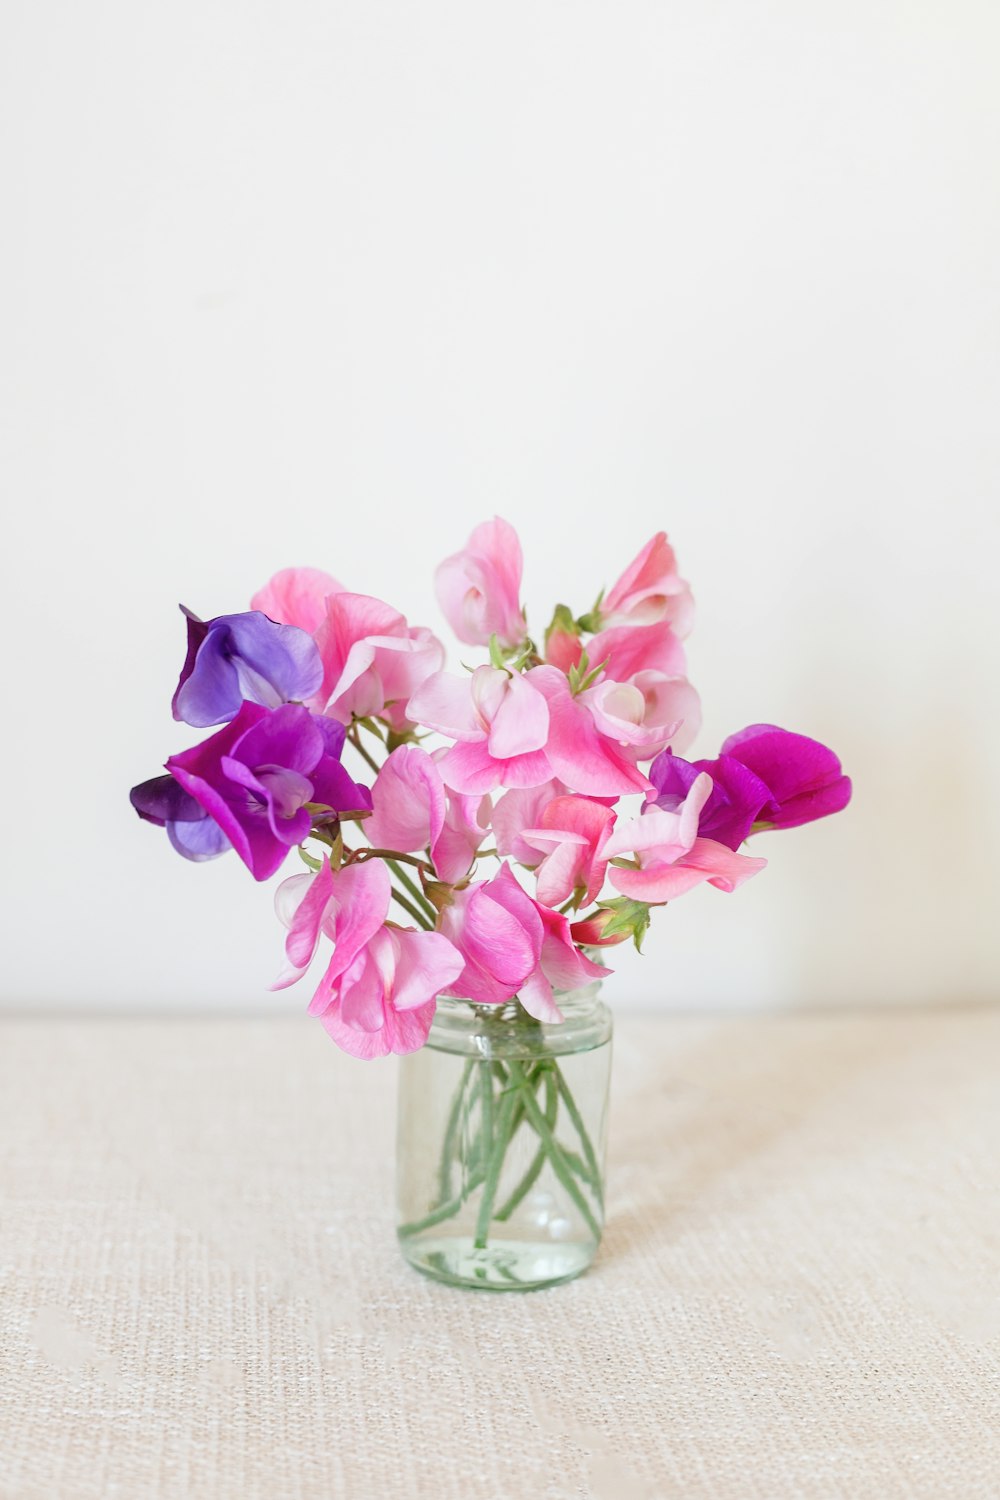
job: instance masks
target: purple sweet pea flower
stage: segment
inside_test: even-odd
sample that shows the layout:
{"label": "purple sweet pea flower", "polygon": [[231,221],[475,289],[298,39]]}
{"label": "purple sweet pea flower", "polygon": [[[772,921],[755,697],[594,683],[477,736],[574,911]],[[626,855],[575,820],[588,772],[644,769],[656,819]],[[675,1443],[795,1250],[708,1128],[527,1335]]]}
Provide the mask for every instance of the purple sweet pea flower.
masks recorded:
{"label": "purple sweet pea flower", "polygon": [[698,774],[706,771],[712,778],[714,789],[699,818],[699,836],[718,841],[735,851],[750,833],[766,829],[798,826],[844,809],[851,797],[851,782],[841,771],[840,761],[827,747],[807,737],[767,725],[753,725],[727,739],[717,759],[688,762],[666,750],[650,766],[649,775],[655,789],[646,804],[674,811],[683,801]]}
{"label": "purple sweet pea flower", "polygon": [[276,623],[257,610],[202,621],[181,605],[188,624],[187,655],[172,702],[173,718],[201,728],[231,721],[245,700],[270,708],[311,697],[319,689],[323,676],[322,660],[312,636],[294,626]]}
{"label": "purple sweet pea flower", "polygon": [[184,790],[171,774],[153,778],[132,788],[130,800],[139,817],[165,829],[172,846],[187,859],[200,862],[214,858],[232,848],[229,838],[199,803]]}
{"label": "purple sweet pea flower", "polygon": [[311,713],[299,704],[287,704],[272,710],[244,701],[235,719],[206,741],[168,760],[167,768],[188,794],[216,821],[256,879],[265,880],[278,869],[291,847],[306,838],[313,821],[305,803],[326,805],[336,812],[370,810],[371,792],[354,782],[339,762],[345,735],[344,726]]}

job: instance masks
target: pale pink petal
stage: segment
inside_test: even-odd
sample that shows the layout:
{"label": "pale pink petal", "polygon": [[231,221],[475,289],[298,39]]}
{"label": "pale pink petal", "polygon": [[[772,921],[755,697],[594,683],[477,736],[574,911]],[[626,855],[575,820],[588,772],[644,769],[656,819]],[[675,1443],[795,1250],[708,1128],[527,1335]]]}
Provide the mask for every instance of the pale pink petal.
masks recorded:
{"label": "pale pink petal", "polygon": [[619,682],[631,681],[640,671],[655,670],[669,676],[683,675],[686,668],[684,649],[668,622],[664,621],[645,626],[621,626],[603,630],[593,637],[587,647],[589,663],[593,669],[602,664],[606,677]]}
{"label": "pale pink petal", "polygon": [[355,961],[341,977],[338,988],[340,1017],[345,1027],[366,1032],[375,1032],[383,1028],[385,1017],[385,982],[370,946]]}
{"label": "pale pink petal", "polygon": [[428,753],[417,746],[403,745],[393,751],[383,765],[372,786],[373,814],[366,820],[365,832],[372,845],[405,853],[422,850],[438,838],[445,823],[445,793],[440,774]]}
{"label": "pale pink petal", "polygon": [[648,542],[608,592],[602,604],[602,613],[609,619],[624,618],[640,624],[665,618],[672,620],[681,634],[687,634],[692,622],[693,604],[688,586],[678,575],[675,554],[662,530]]}
{"label": "pale pink petal", "polygon": [[[550,851],[537,870],[536,879],[536,894],[539,902],[551,907],[560,905],[570,897],[578,885],[584,884],[589,867],[589,853],[586,842],[581,836],[568,833],[562,835],[549,833],[547,838],[557,841],[550,844]],[[526,833],[526,840],[530,842],[530,836]]]}
{"label": "pale pink petal", "polygon": [[766,867],[767,859],[743,855],[731,850],[726,846],[708,838],[698,838],[683,859],[684,865],[700,870],[711,885],[729,894]]}
{"label": "pale pink petal", "polygon": [[488,747],[491,755],[498,759],[506,759],[544,749],[549,732],[549,712],[546,698],[519,673],[514,673],[507,681],[505,693],[491,722],[488,738]]}
{"label": "pale pink petal", "polygon": [[251,599],[251,609],[260,611],[278,623],[293,625],[313,635],[326,615],[326,596],[344,591],[342,587],[329,573],[310,567],[292,567],[278,571]]}
{"label": "pale pink petal", "polygon": [[431,846],[431,857],[438,878],[448,883],[456,883],[466,876],[489,828],[491,805],[489,797],[476,795],[468,796],[448,791],[446,795],[446,810],[444,826]]}
{"label": "pale pink petal", "polygon": [[552,780],[531,788],[509,790],[500,797],[493,809],[492,824],[498,852],[501,856],[513,858],[522,864],[530,866],[537,864],[537,853],[521,839],[521,831],[527,827],[538,827],[542,822],[545,808],[554,799],[565,794],[567,788],[559,780]]}
{"label": "pale pink petal", "polygon": [[484,739],[476,742],[459,743],[447,750],[439,762],[439,770],[447,787],[464,794],[486,794],[498,786],[521,788],[534,787],[552,779],[552,768],[545,751],[537,751],[503,760],[493,759]]}
{"label": "pale pink petal", "polygon": [[395,1011],[411,1010],[425,1005],[457,980],[464,967],[463,955],[442,933],[398,930],[393,935],[398,951],[396,974],[391,1000]]}
{"label": "pale pink petal", "polygon": [[477,716],[473,700],[471,678],[442,671],[431,675],[410,698],[406,714],[411,720],[461,742],[483,740],[485,731]]}
{"label": "pale pink petal", "polygon": [[475,528],[465,548],[442,563],[435,573],[435,588],[442,609],[457,637],[468,644],[487,645],[495,633],[503,646],[514,647],[525,637],[525,626],[519,600],[522,565],[520,544],[514,529],[498,517]]}
{"label": "pale pink petal", "polygon": [[311,1014],[321,1013],[332,1001],[336,982],[381,927],[387,915],[391,896],[391,879],[385,864],[378,858],[341,868],[334,878],[334,899],[337,905],[334,954],[308,1008]]}
{"label": "pale pink petal", "polygon": [[310,878],[309,887],[300,903],[290,924],[288,937],[286,941],[286,955],[290,964],[301,972],[307,968],[315,953],[319,939],[322,921],[333,894],[333,877],[329,861],[324,859],[318,872]]}

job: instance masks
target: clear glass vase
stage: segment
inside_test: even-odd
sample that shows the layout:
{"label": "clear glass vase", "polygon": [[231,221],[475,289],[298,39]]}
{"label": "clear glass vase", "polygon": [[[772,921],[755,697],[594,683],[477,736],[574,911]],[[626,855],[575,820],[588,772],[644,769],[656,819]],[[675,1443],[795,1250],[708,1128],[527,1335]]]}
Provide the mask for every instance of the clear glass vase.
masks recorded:
{"label": "clear glass vase", "polygon": [[452,1285],[499,1290],[527,1290],[567,1280],[587,1269],[596,1254],[603,1224],[605,1151],[612,1021],[595,985],[556,997],[565,1019],[558,1026],[536,1022],[518,1004],[479,1006],[458,1000],[440,1000],[426,1046],[401,1060],[397,1152],[398,1237],[404,1257],[421,1272]]}

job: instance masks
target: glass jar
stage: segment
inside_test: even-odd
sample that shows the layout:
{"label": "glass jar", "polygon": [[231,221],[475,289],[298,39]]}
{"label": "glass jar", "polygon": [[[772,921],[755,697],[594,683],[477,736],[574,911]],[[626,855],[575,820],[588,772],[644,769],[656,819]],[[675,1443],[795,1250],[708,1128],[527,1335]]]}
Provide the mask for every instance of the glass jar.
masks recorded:
{"label": "glass jar", "polygon": [[568,1280],[586,1270],[596,1254],[603,1224],[605,1151],[612,1022],[596,984],[556,997],[565,1020],[560,1024],[540,1024],[516,1003],[484,1007],[455,999],[440,999],[426,1046],[401,1059],[397,1149],[398,1238],[405,1258],[421,1272],[452,1285],[499,1290],[528,1290]]}

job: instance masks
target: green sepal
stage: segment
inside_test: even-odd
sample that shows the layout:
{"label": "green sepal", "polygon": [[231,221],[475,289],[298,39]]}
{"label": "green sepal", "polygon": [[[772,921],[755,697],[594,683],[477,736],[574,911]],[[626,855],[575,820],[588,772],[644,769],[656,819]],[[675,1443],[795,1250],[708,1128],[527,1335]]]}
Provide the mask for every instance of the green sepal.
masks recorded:
{"label": "green sepal", "polygon": [[641,945],[650,924],[651,906],[647,903],[624,897],[596,902],[598,907],[613,913],[611,921],[604,927],[601,937],[608,938],[623,934],[632,936],[636,949],[641,952]]}

